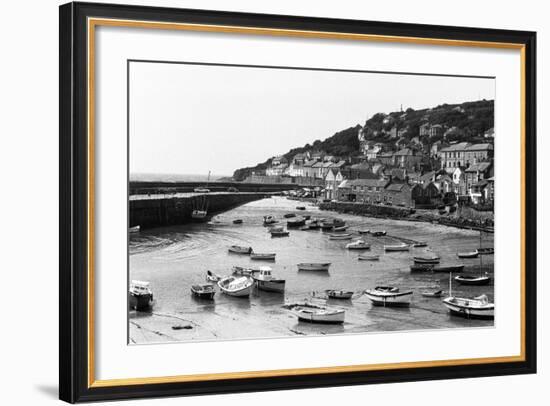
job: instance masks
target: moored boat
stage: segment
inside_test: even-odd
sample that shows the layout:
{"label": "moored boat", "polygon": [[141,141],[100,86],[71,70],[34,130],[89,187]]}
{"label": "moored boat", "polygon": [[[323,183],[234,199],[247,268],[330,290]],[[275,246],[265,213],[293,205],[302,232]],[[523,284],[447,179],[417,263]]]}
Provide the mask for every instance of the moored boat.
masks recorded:
{"label": "moored boat", "polygon": [[238,266],[234,266],[232,269],[232,273],[233,275],[246,276],[251,276],[260,271],[258,270],[260,269],[256,269]]}
{"label": "moored boat", "polygon": [[389,245],[384,245],[384,250],[388,252],[408,251],[409,251],[410,246],[408,244],[402,243],[403,244]]}
{"label": "moored boat", "polygon": [[218,275],[209,270],[207,270],[206,280],[209,282],[218,282],[221,278],[222,277]]}
{"label": "moored boat", "polygon": [[281,229],[279,230],[275,230],[271,231],[271,237],[285,237],[289,236],[289,231],[288,231]]}
{"label": "moored boat", "polygon": [[480,255],[479,254],[476,249],[475,251],[465,252],[457,253],[458,258],[476,258]]}
{"label": "moored boat", "polygon": [[359,239],[355,241],[347,244],[346,247],[347,249],[352,250],[363,250],[370,249],[370,244],[361,239]]}
{"label": "moored boat", "polygon": [[384,286],[379,286],[372,289],[366,290],[365,295],[371,300],[372,304],[376,306],[393,307],[406,307],[410,306],[411,301],[413,293],[412,291],[407,291],[401,292],[398,287]]}
{"label": "moored boat", "polygon": [[301,217],[296,217],[298,218],[292,219],[287,221],[287,226],[288,228],[295,227],[299,227],[304,226],[306,221],[305,219]]}
{"label": "moored boat", "polygon": [[287,213],[286,215],[285,213],[283,217],[286,218],[291,218],[296,217],[296,214],[294,213]]}
{"label": "moored boat", "polygon": [[370,230],[368,229],[362,229],[358,230],[358,233],[361,234],[369,234],[370,232]]}
{"label": "moored boat", "polygon": [[329,237],[330,240],[348,240],[352,239],[352,234],[348,233],[343,233],[345,234],[330,234]]}
{"label": "moored boat", "polygon": [[443,292],[442,290],[437,290],[433,291],[422,291],[421,294],[423,297],[438,298],[442,296]]}
{"label": "moored boat", "polygon": [[494,319],[494,303],[490,303],[488,298],[485,294],[472,298],[462,298],[453,296],[452,291],[452,273],[449,276],[449,296],[442,300],[444,305],[451,314],[466,318]]}
{"label": "moored boat", "polygon": [[148,282],[136,280],[132,280],[130,284],[129,291],[129,305],[130,309],[134,309],[138,311],[142,310],[146,310],[152,307],[153,303],[153,293],[150,288],[150,283]]}
{"label": "moored boat", "polygon": [[475,285],[479,286],[484,285],[490,284],[489,283],[491,279],[487,274],[483,275],[479,275],[477,276],[469,275],[458,275],[453,279],[463,285]]}
{"label": "moored boat", "polygon": [[381,230],[383,231],[373,231],[372,230],[371,235],[375,237],[384,236],[387,234],[385,230]]}
{"label": "moored boat", "polygon": [[249,297],[254,283],[253,279],[247,276],[229,276],[222,279],[217,283],[222,292],[230,296],[239,297]]}
{"label": "moored boat", "polygon": [[494,254],[494,248],[490,247],[481,247],[477,249],[477,253],[480,255],[487,255]]}
{"label": "moored boat", "polygon": [[253,274],[253,278],[259,290],[267,291],[272,292],[276,292],[280,293],[285,291],[285,280],[281,279],[275,278],[272,273],[272,269],[269,267],[261,267],[258,273]]}
{"label": "moored boat", "polygon": [[253,250],[252,251],[252,247],[248,246],[243,246],[233,245],[229,247],[228,251],[232,253],[240,254],[244,254],[246,255],[250,254]]}
{"label": "moored boat", "polygon": [[332,308],[308,303],[301,304],[290,305],[291,311],[297,316],[299,320],[309,322],[316,323],[339,324],[343,323],[345,319],[345,310]]}
{"label": "moored boat", "polygon": [[233,224],[242,224],[243,222],[243,220],[241,219],[235,219],[234,221],[233,219]]}
{"label": "moored boat", "polygon": [[268,215],[263,217],[263,224],[266,225],[274,224],[278,223],[278,222],[275,217],[271,215]]}
{"label": "moored boat", "polygon": [[261,253],[251,252],[250,257],[253,260],[261,260],[274,261],[276,257],[276,253]]}
{"label": "moored boat", "polygon": [[443,266],[431,264],[416,264],[410,266],[411,272],[433,272],[437,273],[452,272],[462,272],[465,266],[461,264],[457,265],[451,265]]}
{"label": "moored boat", "polygon": [[325,291],[329,299],[338,299],[347,300],[352,298],[354,292],[353,291],[339,290],[327,290]]}
{"label": "moored boat", "polygon": [[428,246],[427,242],[419,241],[420,242],[416,242],[411,245],[415,248],[426,247]]}
{"label": "moored boat", "polygon": [[297,264],[298,270],[301,271],[328,271],[331,264],[332,263],[329,262],[325,263],[301,263]]}
{"label": "moored boat", "polygon": [[136,233],[140,231],[140,226],[138,225],[134,226],[129,228],[129,233]]}
{"label": "moored boat", "polygon": [[436,256],[428,257],[424,257],[414,256],[413,259],[414,263],[417,264],[439,264],[440,262],[440,257]]}
{"label": "moored boat", "polygon": [[379,260],[380,256],[378,255],[364,255],[364,254],[358,256],[358,260],[372,261],[376,261]]}
{"label": "moored boat", "polygon": [[306,210],[306,207],[304,206],[298,206],[297,205],[296,210]]}
{"label": "moored boat", "polygon": [[206,299],[211,300],[214,298],[215,292],[214,285],[212,284],[197,284],[191,286],[191,291],[194,296],[201,299]]}

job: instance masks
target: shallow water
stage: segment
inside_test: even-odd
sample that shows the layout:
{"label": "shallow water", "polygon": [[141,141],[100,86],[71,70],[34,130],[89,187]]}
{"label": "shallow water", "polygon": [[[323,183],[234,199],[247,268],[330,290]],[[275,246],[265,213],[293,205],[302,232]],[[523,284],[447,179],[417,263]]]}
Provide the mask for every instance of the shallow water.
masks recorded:
{"label": "shallow water", "polygon": [[[315,206],[277,197],[250,203],[214,217],[210,223],[157,228],[130,235],[130,279],[149,280],[155,296],[155,306],[151,313],[130,312],[130,339],[131,343],[270,337],[294,335],[329,334],[464,327],[493,326],[493,321],[469,320],[449,315],[439,298],[423,298],[420,293],[424,289],[441,287],[447,292],[449,275],[445,274],[411,274],[409,268],[413,255],[439,255],[443,264],[463,263],[468,267],[466,273],[478,273],[479,259],[457,259],[456,252],[476,249],[479,245],[479,232],[425,223],[378,219],[320,211]],[[361,252],[380,255],[380,261],[357,261],[360,252],[345,250],[348,241],[330,241],[327,234],[319,230],[304,231],[290,229],[290,237],[273,239],[262,224],[263,215],[271,214],[279,218],[289,212],[329,218],[340,217],[353,229],[387,230],[386,237],[360,236],[371,243],[371,249]],[[189,292],[191,284],[204,283],[207,268],[221,275],[230,274],[234,265],[245,266],[270,265],[275,276],[286,279],[286,294],[255,292],[250,299],[234,298],[217,292],[213,303],[194,299]],[[346,308],[346,322],[341,326],[320,325],[298,322],[296,317],[282,307],[284,303],[310,298],[313,292],[320,296],[325,289],[345,289],[357,292],[352,301],[329,300],[328,305]],[[390,285],[414,292],[410,309],[402,309],[373,307],[361,291],[379,285]],[[227,248],[232,244],[252,246],[256,252],[277,252],[276,262],[254,261],[247,256],[228,253]],[[382,245],[401,242],[400,238],[428,242],[428,248],[414,248],[409,252],[384,253]],[[471,297],[486,293],[493,300],[493,279],[490,285],[481,287],[453,285],[453,295]],[[326,262],[332,262],[329,273],[297,271],[296,264],[300,262]],[[493,256],[483,256],[483,267],[493,276]],[[483,246],[493,246],[493,234],[483,234]],[[173,325],[188,325],[190,329],[172,330]],[[296,205],[306,205],[306,212],[294,211]],[[244,223],[237,226],[231,222],[239,217]]]}

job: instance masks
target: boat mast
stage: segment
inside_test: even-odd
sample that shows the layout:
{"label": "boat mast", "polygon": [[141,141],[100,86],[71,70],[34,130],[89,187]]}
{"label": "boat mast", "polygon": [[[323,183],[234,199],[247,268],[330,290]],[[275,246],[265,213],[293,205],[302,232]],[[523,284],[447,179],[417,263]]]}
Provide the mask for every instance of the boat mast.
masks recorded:
{"label": "boat mast", "polygon": [[207,180],[206,187],[208,187],[210,176],[211,172],[209,169]]}
{"label": "boat mast", "polygon": [[452,297],[452,272],[449,272],[449,297]]}
{"label": "boat mast", "polygon": [[[480,262],[480,266],[479,271],[481,277],[482,275],[482,260],[483,256],[482,253],[479,254]],[[481,252],[482,245],[482,231],[480,228],[480,250]]]}

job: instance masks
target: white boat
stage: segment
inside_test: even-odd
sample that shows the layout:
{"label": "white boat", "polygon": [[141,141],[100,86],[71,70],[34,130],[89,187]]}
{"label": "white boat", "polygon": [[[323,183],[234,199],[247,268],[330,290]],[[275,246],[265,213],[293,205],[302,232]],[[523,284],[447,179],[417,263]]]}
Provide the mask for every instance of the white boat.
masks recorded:
{"label": "white boat", "polygon": [[140,226],[138,225],[136,226],[130,227],[129,229],[129,233],[136,233],[140,231]]}
{"label": "white boat", "polygon": [[484,285],[488,285],[491,280],[490,275],[489,277],[487,273],[484,275],[481,274],[477,276],[463,275],[458,275],[453,279],[463,285],[478,285],[476,286]]}
{"label": "white boat", "polygon": [[352,291],[338,290],[326,290],[326,295],[327,293],[328,298],[335,299],[340,299],[347,300],[352,298],[354,292]]}
{"label": "white boat", "polygon": [[240,254],[247,254],[245,255],[251,254],[252,250],[253,251],[251,247],[247,246],[249,247],[243,246],[234,245],[229,247],[228,251],[233,253]]}
{"label": "white boat", "polygon": [[259,272],[259,269],[248,268],[239,266],[234,266],[232,269],[232,273],[233,275],[246,276],[251,276],[255,273]]}
{"label": "white boat", "polygon": [[437,290],[433,291],[422,291],[421,294],[423,297],[438,298],[442,296],[443,292],[442,290]]}
{"label": "white boat", "polygon": [[361,234],[369,234],[370,232],[370,230],[368,229],[362,229],[358,230],[358,233]]}
{"label": "white boat", "polygon": [[332,230],[336,232],[341,232],[345,231],[350,227],[348,226],[342,226],[340,227],[336,227]]}
{"label": "white boat", "polygon": [[370,244],[361,239],[359,239],[346,245],[346,248],[350,250],[361,250],[370,249]]}
{"label": "white boat", "polygon": [[275,217],[271,215],[268,215],[263,217],[263,224],[266,225],[278,223],[278,222],[275,218]]}
{"label": "white boat", "polygon": [[194,192],[197,193],[210,193],[210,189],[209,189],[205,187],[196,187],[198,188],[194,188]]}
{"label": "white boat", "polygon": [[457,253],[458,258],[476,258],[480,255],[479,254],[476,249],[475,251]]}
{"label": "white boat", "polygon": [[344,322],[345,318],[345,310],[338,309],[306,303],[302,304],[296,304],[291,307],[292,312],[297,316],[299,320],[308,322],[317,323],[340,324]]}
{"label": "white boat", "polygon": [[218,282],[218,286],[222,292],[230,296],[239,297],[249,297],[251,291],[254,284],[254,280],[247,276],[230,276],[222,279]]}
{"label": "white boat", "polygon": [[261,253],[251,252],[250,254],[250,258],[253,260],[259,260],[274,261],[276,257],[276,253]]}
{"label": "white boat", "polygon": [[285,288],[285,280],[276,278],[272,274],[272,269],[269,267],[260,267],[259,273],[256,273],[252,276],[259,290],[267,291],[272,292],[284,292]]}
{"label": "white boat", "polygon": [[129,291],[129,305],[130,309],[141,310],[145,310],[151,308],[153,304],[153,294],[150,288],[149,282],[142,281],[136,280],[132,280],[130,284]]}
{"label": "white boat", "polygon": [[477,296],[472,299],[468,298],[454,297],[452,294],[452,274],[449,274],[449,296],[442,300],[444,305],[451,314],[467,318],[494,319],[494,303],[490,303],[486,295]]}
{"label": "white boat", "polygon": [[331,264],[330,262],[328,263],[301,263],[297,264],[298,270],[301,271],[328,271]]}
{"label": "white boat", "polygon": [[329,237],[330,240],[348,240],[352,239],[352,234],[346,233],[344,234],[330,234]]}
{"label": "white boat", "polygon": [[389,245],[384,245],[384,250],[388,252],[407,251],[409,251],[410,246],[408,244],[402,243],[403,244]]}
{"label": "white boat", "polygon": [[222,277],[218,275],[209,270],[207,270],[206,280],[209,282],[218,282],[221,278]]}
{"label": "white boat", "polygon": [[375,261],[379,260],[380,256],[378,255],[359,255],[358,258],[358,260]]}
{"label": "white boat", "polygon": [[367,297],[371,300],[372,304],[376,306],[393,307],[406,307],[410,306],[411,301],[413,293],[412,291],[407,291],[401,292],[398,288],[389,286],[379,286],[372,289],[366,290],[365,293]]}

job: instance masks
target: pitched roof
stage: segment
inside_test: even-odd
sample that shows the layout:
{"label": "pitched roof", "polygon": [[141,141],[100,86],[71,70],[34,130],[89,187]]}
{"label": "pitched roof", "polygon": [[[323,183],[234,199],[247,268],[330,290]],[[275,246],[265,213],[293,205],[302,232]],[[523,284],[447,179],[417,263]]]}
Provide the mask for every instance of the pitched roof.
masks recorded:
{"label": "pitched roof", "polygon": [[310,160],[309,160],[305,162],[304,162],[303,166],[306,167],[311,167],[318,161],[313,159],[312,159]]}
{"label": "pitched roof", "polygon": [[311,166],[314,168],[318,168],[323,167],[323,162],[319,161],[316,162],[316,163]]}
{"label": "pitched roof", "polygon": [[476,151],[493,150],[493,145],[488,143],[484,143],[482,144],[474,144],[465,149],[468,151]]}
{"label": "pitched roof", "polygon": [[422,182],[429,182],[435,177],[435,173],[434,171],[430,171],[420,176],[419,180]]}
{"label": "pitched roof", "polygon": [[466,168],[466,172],[484,172],[490,168],[491,164],[490,162],[479,162],[479,163],[471,165],[467,170]]}
{"label": "pitched roof", "polygon": [[467,142],[460,142],[462,143],[453,144],[441,150],[441,152],[447,152],[462,151],[467,150],[465,149],[471,145],[471,144]]}
{"label": "pitched roof", "polygon": [[386,186],[386,190],[388,191],[395,192],[399,192],[403,190],[404,188],[409,187],[410,187],[408,184],[404,183],[393,183],[393,182]]}
{"label": "pitched roof", "polygon": [[355,179],[349,181],[349,186],[358,186],[377,187],[385,187],[389,182],[388,180],[382,179]]}

